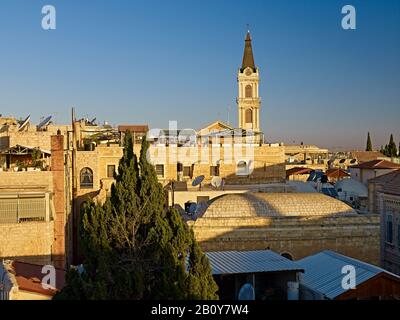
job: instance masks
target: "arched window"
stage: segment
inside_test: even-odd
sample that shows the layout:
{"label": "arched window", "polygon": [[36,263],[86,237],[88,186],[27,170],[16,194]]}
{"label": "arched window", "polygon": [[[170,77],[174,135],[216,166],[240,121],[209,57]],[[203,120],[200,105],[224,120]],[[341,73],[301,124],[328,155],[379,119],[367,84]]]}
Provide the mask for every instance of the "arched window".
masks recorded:
{"label": "arched window", "polygon": [[245,112],[245,122],[248,123],[252,123],[253,121],[252,122],[253,118],[253,113],[251,109],[247,109]]}
{"label": "arched window", "polygon": [[245,97],[247,98],[251,98],[252,96],[252,87],[251,85],[247,85],[245,88]]}
{"label": "arched window", "polygon": [[80,187],[83,188],[93,188],[93,171],[89,168],[85,167],[87,168],[83,168],[80,173]]}
{"label": "arched window", "polygon": [[282,253],[281,256],[287,258],[285,259],[293,260],[293,258],[291,254],[286,252],[284,253]]}

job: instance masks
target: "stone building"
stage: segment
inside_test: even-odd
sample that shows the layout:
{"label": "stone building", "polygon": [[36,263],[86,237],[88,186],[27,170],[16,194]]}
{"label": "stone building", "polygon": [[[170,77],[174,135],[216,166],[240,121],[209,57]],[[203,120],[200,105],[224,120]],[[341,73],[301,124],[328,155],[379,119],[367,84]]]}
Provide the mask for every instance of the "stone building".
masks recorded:
{"label": "stone building", "polygon": [[284,148],[286,165],[286,169],[290,169],[296,166],[299,167],[304,167],[316,170],[321,170],[325,171],[328,167],[329,156],[328,149],[323,149],[318,147],[314,145],[303,145],[305,144],[296,145],[285,145]]}
{"label": "stone building", "polygon": [[61,269],[66,267],[68,246],[67,239],[68,233],[67,229],[68,225],[67,221],[69,212],[66,188],[66,172],[64,164],[64,135],[51,136],[51,168],[46,171],[19,172],[7,171],[0,172],[0,258],[11,258],[31,263],[46,264],[53,264]]}
{"label": "stone building", "polygon": [[369,210],[380,214],[381,220],[381,244],[382,264],[385,269],[400,275],[400,170],[397,170],[373,179],[369,180]]}
{"label": "stone building", "polygon": [[359,215],[347,204],[327,196],[317,193],[250,193],[226,194],[211,200],[203,215],[194,222],[189,222],[193,227],[197,239],[205,251],[248,250],[261,250],[270,249],[293,259],[299,259],[324,249],[328,249],[378,265],[380,261],[380,224],[378,215]]}
{"label": "stone building", "polygon": [[49,123],[44,126],[36,125],[31,124],[29,116],[27,119],[25,126],[21,126],[21,122],[12,117],[0,117],[0,151],[7,148],[19,145],[44,150],[51,150],[51,136],[56,135],[59,130],[63,135],[67,135],[67,132],[71,130],[71,126],[67,125],[56,125]]}
{"label": "stone building", "polygon": [[259,94],[259,70],[255,65],[250,33],[246,35],[242,65],[238,72],[238,129],[219,121],[215,122],[197,131],[193,130],[179,130],[173,127],[166,130],[151,130],[149,135],[152,142],[150,153],[152,162],[155,166],[160,181],[166,184],[171,181],[185,182],[189,184],[198,176],[204,176],[204,183],[210,183],[213,177],[218,176],[224,179],[226,184],[249,184],[283,182],[285,178],[285,163],[284,148],[282,144],[264,143],[264,135],[260,127],[260,108],[261,102]]}
{"label": "stone building", "polygon": [[374,160],[366,162],[350,167],[350,173],[352,178],[357,180],[361,182],[367,186],[369,180],[380,176],[393,171],[400,169],[400,164],[385,160]]}

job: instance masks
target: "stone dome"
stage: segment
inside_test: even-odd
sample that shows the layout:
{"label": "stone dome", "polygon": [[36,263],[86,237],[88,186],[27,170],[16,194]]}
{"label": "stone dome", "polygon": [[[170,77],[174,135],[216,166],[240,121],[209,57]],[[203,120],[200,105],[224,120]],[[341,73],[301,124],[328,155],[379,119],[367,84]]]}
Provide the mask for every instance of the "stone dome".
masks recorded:
{"label": "stone dome", "polygon": [[210,218],[269,217],[302,216],[306,217],[313,216],[354,215],[357,214],[355,210],[343,202],[319,193],[243,193],[239,194],[226,194],[211,200],[210,203],[203,216],[205,218]]}

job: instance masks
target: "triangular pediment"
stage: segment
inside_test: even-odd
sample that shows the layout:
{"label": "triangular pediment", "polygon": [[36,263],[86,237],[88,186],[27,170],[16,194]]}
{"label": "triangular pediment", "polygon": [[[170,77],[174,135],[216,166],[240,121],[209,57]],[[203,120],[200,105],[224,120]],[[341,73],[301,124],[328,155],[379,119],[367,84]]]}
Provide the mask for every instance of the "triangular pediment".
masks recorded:
{"label": "triangular pediment", "polygon": [[222,131],[229,130],[233,130],[233,127],[221,121],[216,121],[199,130],[198,132],[201,136],[204,133],[215,131]]}

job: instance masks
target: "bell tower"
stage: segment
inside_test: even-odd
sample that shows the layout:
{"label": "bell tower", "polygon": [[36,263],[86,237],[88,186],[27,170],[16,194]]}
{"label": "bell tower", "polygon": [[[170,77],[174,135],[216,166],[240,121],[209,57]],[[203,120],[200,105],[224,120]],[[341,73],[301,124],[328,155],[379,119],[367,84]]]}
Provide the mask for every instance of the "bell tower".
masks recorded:
{"label": "bell tower", "polygon": [[238,96],[237,100],[238,108],[238,127],[244,129],[260,132],[259,119],[260,100],[259,95],[259,71],[254,62],[250,31],[248,31],[246,37],[242,65],[238,73]]}

